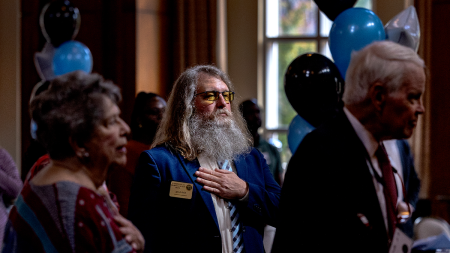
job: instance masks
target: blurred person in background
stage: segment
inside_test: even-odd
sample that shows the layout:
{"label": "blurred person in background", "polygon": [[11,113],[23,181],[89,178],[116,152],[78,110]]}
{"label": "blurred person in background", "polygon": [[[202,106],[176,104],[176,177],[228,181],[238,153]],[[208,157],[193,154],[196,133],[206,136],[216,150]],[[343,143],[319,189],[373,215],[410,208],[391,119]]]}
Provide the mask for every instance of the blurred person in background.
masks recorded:
{"label": "blurred person in background", "polygon": [[[280,153],[276,147],[269,143],[258,133],[258,129],[262,126],[261,111],[256,99],[250,99],[242,102],[239,107],[244,119],[251,134],[253,138],[253,146],[259,150],[263,155],[276,182],[281,186],[282,184],[284,175],[281,163]],[[275,235],[276,228],[266,224],[264,231],[264,247],[266,252],[270,252],[272,247],[273,240]]]}
{"label": "blurred person in background", "polygon": [[32,117],[37,126],[37,139],[46,149],[50,158],[50,164],[37,173],[24,187],[10,214],[10,219],[17,235],[16,252],[142,252],[144,248],[144,240],[138,229],[118,213],[111,201],[104,197],[102,185],[106,178],[108,168],[114,164],[125,165],[127,136],[130,130],[128,126],[120,117],[120,110],[118,106],[121,96],[119,88],[109,81],[105,81],[100,75],[77,71],[55,78],[47,90],[35,98],[31,104]]}
{"label": "blurred person in background", "polygon": [[[404,191],[398,191],[398,201],[401,201],[410,205],[409,211],[411,211],[410,215],[415,215],[415,212],[419,198],[420,188],[421,184],[414,166],[414,161],[409,143],[406,139],[397,140],[387,140],[383,141],[383,145],[384,145],[392,167],[396,169],[396,177],[395,177],[397,185],[401,185],[404,184],[406,196],[403,195]],[[406,223],[398,224],[398,227],[407,235],[412,239],[414,235],[413,226],[414,219],[410,218]]]}
{"label": "blurred person in background", "polygon": [[127,217],[129,200],[132,181],[139,156],[142,152],[149,149],[165,111],[166,105],[166,101],[161,97],[154,93],[140,92],[136,97],[130,123],[132,138],[126,146],[127,150],[127,164],[125,167],[121,166],[113,166],[108,173],[107,183],[109,190],[115,194],[120,207],[119,212],[125,217]]}
{"label": "blurred person in background", "polygon": [[280,154],[277,148],[273,145],[269,143],[258,133],[258,129],[262,126],[261,111],[256,99],[250,99],[242,102],[239,107],[242,114],[246,122],[248,128],[253,138],[253,146],[259,150],[264,156],[272,174],[276,182],[282,187],[283,178],[284,174],[282,168]]}
{"label": "blurred person in background", "polygon": [[16,166],[13,159],[6,150],[0,147],[0,250],[2,249],[2,245],[5,227],[8,219],[8,214],[9,208],[13,203],[14,199],[18,196],[23,185]]}

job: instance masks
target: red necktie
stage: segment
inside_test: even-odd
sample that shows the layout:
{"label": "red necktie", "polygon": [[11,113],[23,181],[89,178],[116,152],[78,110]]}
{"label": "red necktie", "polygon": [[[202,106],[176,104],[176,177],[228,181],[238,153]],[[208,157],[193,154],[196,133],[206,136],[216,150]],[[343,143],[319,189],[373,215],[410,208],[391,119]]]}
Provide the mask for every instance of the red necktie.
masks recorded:
{"label": "red necktie", "polygon": [[388,223],[389,235],[390,239],[392,240],[397,221],[396,217],[397,197],[397,192],[395,180],[392,168],[389,161],[387,154],[383,146],[380,144],[375,154],[378,160],[379,166],[382,172],[382,177],[384,182],[383,189],[386,205]]}

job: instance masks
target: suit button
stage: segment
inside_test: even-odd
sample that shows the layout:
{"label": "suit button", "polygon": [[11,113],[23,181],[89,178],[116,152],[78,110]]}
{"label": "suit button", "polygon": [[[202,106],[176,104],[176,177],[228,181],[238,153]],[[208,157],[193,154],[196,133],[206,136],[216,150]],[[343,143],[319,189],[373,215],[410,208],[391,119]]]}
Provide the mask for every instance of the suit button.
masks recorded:
{"label": "suit button", "polygon": [[245,232],[246,231],[245,226],[243,226],[242,231],[243,232]]}

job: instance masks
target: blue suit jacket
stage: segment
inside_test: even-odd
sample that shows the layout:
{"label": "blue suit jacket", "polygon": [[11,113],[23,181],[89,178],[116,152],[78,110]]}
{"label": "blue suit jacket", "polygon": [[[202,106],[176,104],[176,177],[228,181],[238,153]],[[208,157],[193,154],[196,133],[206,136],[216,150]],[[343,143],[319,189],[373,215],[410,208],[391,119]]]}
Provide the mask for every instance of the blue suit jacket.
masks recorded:
{"label": "blue suit jacket", "polygon": [[[189,161],[185,159],[177,152],[163,146],[159,146],[142,153],[137,166],[131,192],[128,217],[141,231],[146,241],[145,252],[221,252],[221,238],[211,194],[203,190],[203,186],[195,181],[196,177],[194,174],[200,166],[198,160]],[[248,202],[236,202],[242,223],[244,232],[243,236],[246,253],[257,252],[264,252],[263,245],[263,231],[266,223],[276,227],[279,200],[281,189],[274,179],[261,153],[253,148],[250,154],[238,157],[235,161],[235,166],[239,177],[249,184],[249,195]],[[170,184],[173,181],[189,183],[194,185],[193,193],[191,199],[174,198],[169,196]]]}

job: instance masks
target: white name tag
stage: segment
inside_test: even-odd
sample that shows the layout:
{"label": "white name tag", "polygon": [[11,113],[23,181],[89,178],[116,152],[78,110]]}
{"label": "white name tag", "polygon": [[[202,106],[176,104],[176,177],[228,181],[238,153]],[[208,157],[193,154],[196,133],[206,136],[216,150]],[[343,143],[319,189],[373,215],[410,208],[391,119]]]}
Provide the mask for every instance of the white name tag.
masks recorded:
{"label": "white name tag", "polygon": [[413,244],[413,240],[403,233],[400,229],[396,228],[389,252],[390,253],[409,253],[411,252],[411,248]]}

